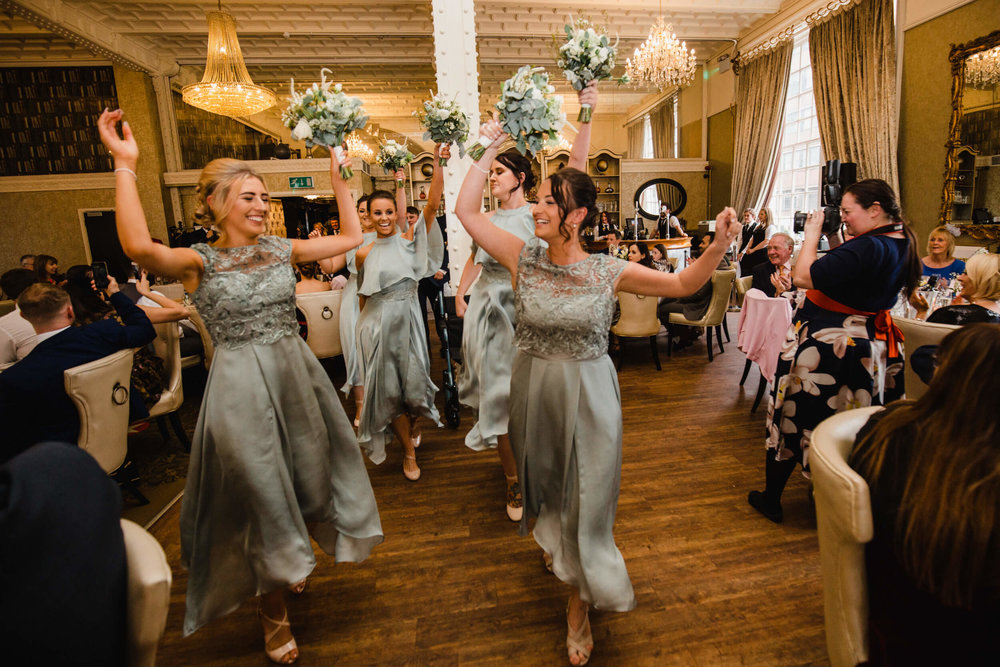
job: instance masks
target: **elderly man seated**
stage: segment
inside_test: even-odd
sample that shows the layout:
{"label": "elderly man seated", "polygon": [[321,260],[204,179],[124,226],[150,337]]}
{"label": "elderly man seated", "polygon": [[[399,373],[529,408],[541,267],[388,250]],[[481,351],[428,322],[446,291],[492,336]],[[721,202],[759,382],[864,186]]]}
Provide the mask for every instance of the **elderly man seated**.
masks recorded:
{"label": "elderly man seated", "polygon": [[38,336],[35,348],[23,359],[0,374],[0,424],[4,424],[4,436],[0,451],[0,464],[36,443],[46,441],[77,443],[79,431],[79,420],[76,408],[64,389],[63,371],[106,356],[122,349],[146,345],[156,337],[155,330],[146,315],[119,291],[111,294],[110,299],[125,325],[106,319],[83,326],[74,326],[74,314],[69,295],[62,289],[48,283],[36,283],[24,290],[17,301],[21,315],[30,322]]}
{"label": "elderly man seated", "polygon": [[779,232],[771,236],[766,247],[768,262],[757,265],[752,272],[753,279],[752,287],[760,290],[770,297],[778,296],[793,289],[791,280],[792,270],[791,258],[794,247],[794,240],[787,234]]}

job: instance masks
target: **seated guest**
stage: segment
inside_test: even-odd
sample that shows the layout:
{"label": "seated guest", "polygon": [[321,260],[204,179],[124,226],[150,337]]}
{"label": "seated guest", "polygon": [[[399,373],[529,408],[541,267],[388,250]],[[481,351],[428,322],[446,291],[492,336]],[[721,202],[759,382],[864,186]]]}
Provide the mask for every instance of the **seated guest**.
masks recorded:
{"label": "seated guest", "polygon": [[606,235],[607,245],[607,254],[620,259],[627,259],[628,251],[626,247],[621,244],[622,235],[617,229],[613,229]]}
{"label": "seated guest", "polygon": [[[951,305],[939,308],[928,317],[926,321],[943,324],[962,325],[978,322],[1000,322],[1000,255],[989,253],[982,253],[971,256],[965,266],[964,273],[958,276],[962,289],[956,302]],[[925,319],[927,311],[927,302],[920,293],[916,293],[910,302],[917,307],[917,319]]]}
{"label": "seated guest", "polygon": [[5,461],[38,442],[49,441],[76,443],[79,435],[79,420],[76,406],[65,392],[63,372],[68,369],[106,356],[122,349],[144,346],[155,338],[155,330],[146,315],[125,297],[114,291],[109,297],[125,324],[104,320],[78,327],[72,326],[75,318],[69,295],[62,289],[43,283],[36,283],[25,289],[18,299],[18,306],[23,317],[29,321],[38,335],[36,347],[28,356],[0,374],[0,422],[5,430],[0,451],[0,461]]}
{"label": "seated guest", "polygon": [[[712,283],[710,279],[704,285],[691,295],[679,298],[662,298],[657,309],[657,315],[663,325],[672,330],[674,326],[669,324],[669,313],[682,313],[685,318],[692,320],[700,319],[707,312],[712,296]],[[678,339],[678,347],[682,348],[692,343],[700,334],[700,328],[683,326],[682,330],[675,334]],[[698,256],[710,246],[715,236],[715,232],[707,232],[700,237],[699,243],[695,246]],[[723,257],[720,261],[716,270],[724,270],[730,267],[729,262]]]}
{"label": "seated guest", "polygon": [[648,268],[652,268],[652,260],[648,249],[645,244],[633,243],[628,245],[628,261],[637,263]]}
{"label": "seated guest", "polygon": [[764,292],[768,297],[774,297],[788,291],[792,290],[791,272],[792,268],[791,258],[794,247],[794,240],[787,234],[779,232],[774,234],[768,241],[766,248],[768,261],[755,266],[752,271],[752,287]]}
{"label": "seated guest", "polygon": [[332,289],[331,284],[318,278],[321,273],[318,263],[315,262],[296,264],[300,276],[300,280],[295,287],[295,294],[303,294],[327,291]]}
{"label": "seated guest", "polygon": [[88,453],[62,443],[43,443],[20,454],[0,468],[0,601],[0,626],[8,640],[4,649],[4,664],[87,665],[114,667],[126,664],[127,588],[126,553],[120,521],[121,496],[117,486]]}
{"label": "seated guest", "polygon": [[34,271],[35,255],[31,254],[21,255],[20,264],[21,268],[29,270]]}
{"label": "seated guest", "polygon": [[36,256],[33,264],[36,274],[38,282],[46,282],[57,285],[61,285],[65,279],[63,275],[58,273],[58,260],[54,257],[42,254]]}
{"label": "seated guest", "polygon": [[942,341],[938,355],[939,365],[924,396],[916,401],[899,401],[873,416],[858,435],[849,463],[869,484],[875,537],[865,547],[869,608],[869,665],[1000,665],[1000,526],[1000,411],[996,410],[1000,387],[1000,325],[978,323],[952,332]]}
{"label": "seated guest", "polygon": [[921,258],[922,275],[930,277],[933,283],[938,278],[944,277],[949,281],[957,277],[965,271],[965,264],[962,260],[954,258],[955,242],[954,236],[943,225],[932,230],[929,236],[927,245],[928,255]]}
{"label": "seated guest", "polygon": [[668,259],[666,247],[662,243],[658,243],[648,249],[652,260],[652,267],[663,272],[673,272],[673,265]]}
{"label": "seated guest", "polygon": [[[33,349],[37,342],[37,336],[30,323],[21,316],[19,309],[15,305],[15,309],[0,318],[0,370],[4,369],[23,358]],[[36,281],[34,272],[27,269],[13,269],[0,276],[0,289],[12,299],[16,299],[25,289]]]}

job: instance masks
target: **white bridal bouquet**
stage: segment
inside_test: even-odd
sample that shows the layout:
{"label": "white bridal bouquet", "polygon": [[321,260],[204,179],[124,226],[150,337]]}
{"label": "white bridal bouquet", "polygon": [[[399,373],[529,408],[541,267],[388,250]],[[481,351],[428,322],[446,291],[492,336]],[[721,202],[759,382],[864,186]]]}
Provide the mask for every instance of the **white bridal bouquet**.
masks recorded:
{"label": "white bridal bouquet", "polygon": [[[321,81],[306,89],[304,93],[297,93],[294,88],[294,78],[291,82],[291,94],[288,106],[282,114],[282,120],[285,126],[292,129],[292,139],[305,140],[307,147],[311,148],[316,145],[326,146],[332,150],[339,160],[343,159],[343,150],[341,146],[350,132],[365,127],[369,118],[363,110],[361,99],[348,96],[342,92],[342,86],[326,80],[325,73],[331,71],[325,67],[320,71]],[[346,180],[351,178],[353,172],[348,165],[342,165],[340,171],[341,177]]]}
{"label": "white bridal bouquet", "polygon": [[[514,139],[518,151],[524,154],[529,151],[534,154],[543,149],[546,142],[554,145],[558,140],[557,133],[567,121],[562,108],[562,98],[553,94],[554,90],[544,69],[540,67],[533,68],[527,65],[520,68],[515,75],[503,83],[500,99],[495,106],[500,116],[499,121],[504,131]],[[480,159],[491,142],[487,137],[481,137],[468,151],[474,160]]]}
{"label": "white bridal bouquet", "polygon": [[[426,130],[423,136],[424,140],[430,140],[435,143],[446,144],[457,143],[461,157],[465,156],[464,142],[468,139],[469,129],[469,121],[467,116],[455,100],[446,100],[441,94],[432,96],[431,100],[423,101],[423,110],[412,112]],[[448,158],[439,158],[439,166],[445,166]]]}
{"label": "white bridal bouquet", "polygon": [[[376,162],[383,168],[386,173],[392,173],[406,166],[414,159],[414,155],[407,149],[405,145],[401,145],[393,140],[388,140],[381,147],[376,157]],[[397,179],[401,184],[403,183]]]}
{"label": "white bridal bouquet", "polygon": [[[568,40],[558,48],[557,66],[563,69],[564,74],[575,90],[580,91],[592,81],[609,79],[616,63],[617,41],[612,46],[605,29],[596,27],[585,19],[579,19],[572,24],[568,24],[564,27]],[[589,105],[582,105],[577,120],[581,122],[591,122],[592,110]],[[627,75],[617,79],[619,86],[629,82]]]}

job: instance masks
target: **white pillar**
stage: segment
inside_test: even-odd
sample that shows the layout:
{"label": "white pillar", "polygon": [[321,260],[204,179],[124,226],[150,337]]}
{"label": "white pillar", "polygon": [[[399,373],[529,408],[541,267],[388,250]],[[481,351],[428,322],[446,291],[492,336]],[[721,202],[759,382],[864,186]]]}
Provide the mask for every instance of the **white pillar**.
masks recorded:
{"label": "white pillar", "polygon": [[[479,120],[479,101],[474,0],[432,0],[435,52],[438,92],[457,101],[470,116],[471,139],[477,135]],[[457,287],[463,267],[471,251],[471,239],[453,212],[461,184],[472,163],[471,157],[460,159],[457,150],[454,150],[445,171],[444,203],[447,216],[448,245],[452,287]]]}

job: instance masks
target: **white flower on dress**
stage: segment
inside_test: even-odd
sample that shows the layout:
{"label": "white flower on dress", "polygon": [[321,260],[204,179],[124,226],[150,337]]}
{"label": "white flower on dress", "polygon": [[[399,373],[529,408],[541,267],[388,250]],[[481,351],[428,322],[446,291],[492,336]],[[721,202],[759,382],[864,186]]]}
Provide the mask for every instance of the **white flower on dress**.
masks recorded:
{"label": "white flower on dress", "polygon": [[809,464],[808,460],[811,447],[811,437],[813,430],[806,429],[802,431],[801,443],[802,455],[802,475],[807,479],[811,479],[811,474],[809,470]]}
{"label": "white flower on dress", "polygon": [[839,358],[843,358],[848,348],[856,345],[854,338],[867,338],[866,317],[852,315],[845,319],[842,328],[827,327],[812,335],[815,340],[832,345],[834,354]]}
{"label": "white flower on dress", "polygon": [[813,347],[808,347],[797,356],[796,361],[789,374],[789,384],[786,394],[790,396],[801,390],[811,395],[820,396],[819,385],[831,385],[836,383],[832,375],[825,373],[814,373],[821,360],[819,350]]}
{"label": "white flower on dress", "polygon": [[799,346],[808,334],[808,325],[801,321],[795,321],[788,329],[785,340],[782,346],[780,358],[786,361],[792,361]]}
{"label": "white flower on dress", "polygon": [[830,397],[827,401],[827,405],[837,412],[871,406],[872,394],[867,390],[862,388],[855,391],[846,386],[842,386],[837,394]]}
{"label": "white flower on dress", "polygon": [[793,401],[787,402],[782,406],[780,433],[793,434],[798,432],[798,427],[793,421],[796,414],[796,410],[797,404]]}

